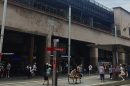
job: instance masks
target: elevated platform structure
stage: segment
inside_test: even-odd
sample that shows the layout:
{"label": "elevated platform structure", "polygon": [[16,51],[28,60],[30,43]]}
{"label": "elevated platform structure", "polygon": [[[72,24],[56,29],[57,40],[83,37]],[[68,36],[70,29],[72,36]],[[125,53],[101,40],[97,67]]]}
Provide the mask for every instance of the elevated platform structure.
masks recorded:
{"label": "elevated platform structure", "polygon": [[112,29],[114,22],[114,15],[113,11],[97,2],[96,2],[93,0],[9,0],[9,2],[11,2],[15,4],[21,5],[25,7],[31,8],[36,10],[43,11],[50,13],[50,14],[62,17],[66,19],[69,19],[67,18],[68,16],[68,8],[70,4],[72,8],[72,20],[80,23],[83,24],[93,27],[103,29],[101,30],[105,30],[111,32],[112,30]]}

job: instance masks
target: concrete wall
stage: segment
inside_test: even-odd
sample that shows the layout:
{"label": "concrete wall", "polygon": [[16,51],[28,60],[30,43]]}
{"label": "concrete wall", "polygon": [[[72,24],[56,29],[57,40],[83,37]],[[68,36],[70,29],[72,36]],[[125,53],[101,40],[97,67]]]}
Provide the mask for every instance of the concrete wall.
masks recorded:
{"label": "concrete wall", "polygon": [[[9,3],[7,13],[6,26],[11,27],[13,28],[9,28],[7,29],[12,29],[18,31],[26,32],[29,33],[33,33],[43,35],[47,35],[50,31],[51,30],[54,35],[67,38],[68,36],[68,22],[66,21],[61,20],[57,18],[56,18],[46,15],[43,13],[38,12],[22,8],[17,6],[11,5]],[[113,35],[100,31],[93,29],[91,29],[87,27],[80,25],[76,24],[72,24],[72,26],[71,35],[72,39],[80,40],[82,41],[94,43],[99,44],[113,44],[115,43],[115,39]],[[117,43],[125,45],[130,46],[130,40],[128,40],[121,38],[118,37],[117,39]],[[3,6],[1,2],[0,3],[0,16],[2,16],[2,10]],[[1,21],[0,19],[0,23],[1,25]]]}
{"label": "concrete wall", "polygon": [[[121,33],[121,35],[130,38],[130,35],[129,35],[130,33],[129,33],[129,27],[130,27],[130,12],[126,11],[126,10],[120,7],[116,7],[114,9],[115,24],[118,26],[119,26],[119,29],[120,29]],[[126,30],[124,28],[126,28]],[[123,30],[124,29],[124,30]]]}

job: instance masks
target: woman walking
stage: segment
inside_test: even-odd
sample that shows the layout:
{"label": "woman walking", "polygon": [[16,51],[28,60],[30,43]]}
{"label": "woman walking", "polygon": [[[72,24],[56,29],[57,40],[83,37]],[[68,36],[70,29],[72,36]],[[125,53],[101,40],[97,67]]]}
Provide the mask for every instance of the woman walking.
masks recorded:
{"label": "woman walking", "polygon": [[122,81],[126,80],[124,78],[125,74],[123,66],[120,64],[120,72],[119,77],[122,78]]}

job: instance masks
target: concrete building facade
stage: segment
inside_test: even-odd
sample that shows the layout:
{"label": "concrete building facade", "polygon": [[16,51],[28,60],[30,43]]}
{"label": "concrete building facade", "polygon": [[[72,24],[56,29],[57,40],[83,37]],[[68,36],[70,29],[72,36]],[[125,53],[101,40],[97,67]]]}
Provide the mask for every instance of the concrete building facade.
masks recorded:
{"label": "concrete building facade", "polygon": [[[29,60],[30,61],[24,64],[30,63],[31,65],[35,59],[34,56],[36,56],[38,60],[35,60],[39,62],[38,64],[42,66],[43,62],[50,62],[51,60],[50,52],[46,51],[47,47],[51,47],[53,46],[53,42],[52,40],[56,38],[60,39],[60,42],[59,47],[64,47],[67,52],[68,27],[68,19],[63,18],[59,16],[48,13],[30,8],[24,6],[16,3],[9,0],[7,10],[5,37],[4,41],[3,52],[16,52],[18,53],[19,57],[21,54],[21,52],[25,54],[24,55],[22,54],[24,58]],[[130,19],[130,13],[122,8],[120,7],[116,7],[118,8],[114,8],[114,22],[117,27],[118,31],[118,35],[116,39],[118,43],[115,43],[115,38],[114,33],[98,28],[93,27],[93,22],[91,22],[91,25],[89,26],[85,24],[83,24],[79,22],[72,21],[71,33],[72,47],[72,53],[76,60],[81,59],[78,63],[75,61],[71,63],[75,64],[79,64],[83,63],[86,66],[90,64],[94,66],[96,66],[98,62],[107,62],[107,61],[103,59],[111,59],[109,62],[116,64],[117,59],[119,64],[125,63],[125,64],[130,63],[125,60],[129,58],[130,37],[129,33]],[[1,26],[2,19],[3,5],[3,1],[0,1],[0,24]],[[10,46],[17,47],[15,51],[14,51],[10,49],[4,49],[4,47],[7,47],[6,44],[11,48],[13,48]],[[13,42],[11,41],[21,42],[19,43],[15,43],[19,45],[16,46],[12,43],[12,45],[8,44],[8,42]],[[16,51],[20,49],[18,47],[21,45],[22,46],[20,50],[22,49],[24,51],[20,51],[18,52]],[[94,21],[94,17],[92,17],[91,20]],[[17,35],[13,35],[13,33],[17,33]],[[7,34],[11,33],[12,34],[8,36]],[[63,55],[67,55],[66,52]],[[61,52],[60,56],[63,56]],[[78,52],[78,49],[82,49],[80,50]],[[117,51],[118,55],[117,54],[115,54]],[[19,39],[23,37],[23,39]],[[6,43],[6,39],[8,40]],[[73,56],[72,59],[73,61]],[[100,58],[101,60],[98,59]]]}

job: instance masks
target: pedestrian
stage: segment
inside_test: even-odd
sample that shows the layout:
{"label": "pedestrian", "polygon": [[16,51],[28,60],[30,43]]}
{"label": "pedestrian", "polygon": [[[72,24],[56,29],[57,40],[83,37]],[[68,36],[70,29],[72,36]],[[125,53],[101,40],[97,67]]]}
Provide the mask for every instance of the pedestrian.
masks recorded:
{"label": "pedestrian", "polygon": [[1,64],[0,69],[0,77],[3,78],[4,77],[5,67],[4,69],[4,64]]}
{"label": "pedestrian", "polygon": [[32,75],[35,76],[36,74],[37,68],[36,63],[34,63],[32,69]]}
{"label": "pedestrian", "polygon": [[105,77],[104,75],[105,73],[105,69],[103,65],[102,64],[99,66],[99,70],[100,78],[101,82],[104,81]]}
{"label": "pedestrian", "polygon": [[120,64],[120,72],[119,77],[122,78],[122,81],[126,80],[124,78],[125,74],[123,66]]}
{"label": "pedestrian", "polygon": [[6,77],[9,78],[10,76],[11,64],[9,62],[6,67]]}
{"label": "pedestrian", "polygon": [[109,65],[109,69],[110,79],[112,79],[112,65]]}
{"label": "pedestrian", "polygon": [[77,66],[77,71],[80,75],[81,78],[83,75],[83,71],[82,64],[81,64]]}
{"label": "pedestrian", "polygon": [[51,83],[49,83],[49,78],[51,74],[51,65],[48,63],[47,62],[44,66],[44,80],[43,84],[44,86],[45,82],[47,82],[47,86]]}
{"label": "pedestrian", "polygon": [[116,64],[115,71],[115,79],[118,79],[120,72],[120,67],[117,65]]}
{"label": "pedestrian", "polygon": [[27,71],[26,72],[29,80],[31,77],[32,68],[31,65],[27,65],[26,68]]}
{"label": "pedestrian", "polygon": [[92,67],[93,69],[92,65],[89,65],[88,67],[89,71],[89,76],[92,72]]}
{"label": "pedestrian", "polygon": [[5,69],[3,64],[1,67],[1,78],[3,78],[5,73]]}
{"label": "pedestrian", "polygon": [[68,63],[66,63],[65,66],[65,72],[67,72],[68,68]]}
{"label": "pedestrian", "polygon": [[112,65],[112,78],[115,79],[116,79],[116,66],[114,65]]}
{"label": "pedestrian", "polygon": [[128,67],[129,66],[125,65],[124,66],[125,71],[124,69],[125,73],[125,78],[129,77],[128,76]]}

